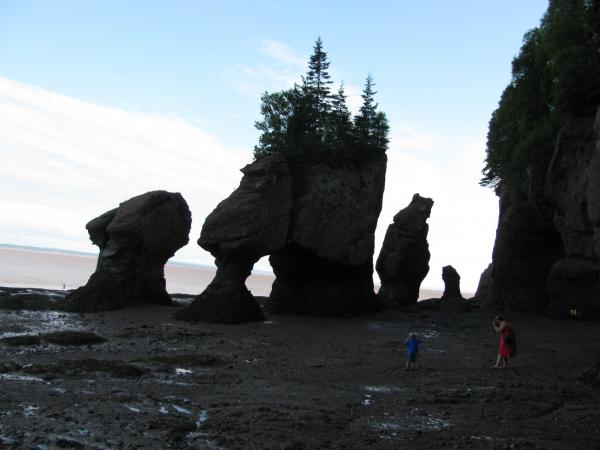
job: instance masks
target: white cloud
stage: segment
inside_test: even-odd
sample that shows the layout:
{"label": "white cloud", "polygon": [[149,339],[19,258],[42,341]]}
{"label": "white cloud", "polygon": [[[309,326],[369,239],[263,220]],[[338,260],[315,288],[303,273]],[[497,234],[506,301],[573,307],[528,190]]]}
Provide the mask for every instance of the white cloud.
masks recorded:
{"label": "white cloud", "polygon": [[264,39],[260,47],[260,50],[271,57],[276,61],[283,65],[290,66],[295,66],[299,70],[304,70],[306,66],[306,59],[297,54],[292,48],[280,42]]}
{"label": "white cloud", "polygon": [[177,259],[212,264],[212,257],[194,244],[206,215],[238,185],[241,176],[239,169],[249,162],[247,153],[227,148],[215,137],[179,118],[126,112],[115,108],[102,107],[5,79],[0,77],[0,152],[3,163],[0,167],[0,188],[4,194],[0,203],[3,213],[0,217],[0,242],[94,251],[84,227],[86,222],[131,197],[151,190],[162,189],[183,194],[193,214],[193,222],[189,245],[178,253]]}

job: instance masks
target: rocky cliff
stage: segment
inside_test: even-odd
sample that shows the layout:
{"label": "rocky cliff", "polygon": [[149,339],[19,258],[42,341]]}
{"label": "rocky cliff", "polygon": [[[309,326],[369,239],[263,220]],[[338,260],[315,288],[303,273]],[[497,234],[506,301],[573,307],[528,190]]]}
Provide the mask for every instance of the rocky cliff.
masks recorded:
{"label": "rocky cliff", "polygon": [[600,114],[584,117],[571,117],[564,125],[557,137],[555,149],[545,179],[544,192],[545,202],[537,205],[514,193],[508,180],[503,181],[500,188],[500,213],[492,264],[482,276],[477,295],[483,297],[484,305],[514,310],[535,311],[544,311],[556,316],[575,315],[585,317],[597,317],[600,310],[600,133]]}

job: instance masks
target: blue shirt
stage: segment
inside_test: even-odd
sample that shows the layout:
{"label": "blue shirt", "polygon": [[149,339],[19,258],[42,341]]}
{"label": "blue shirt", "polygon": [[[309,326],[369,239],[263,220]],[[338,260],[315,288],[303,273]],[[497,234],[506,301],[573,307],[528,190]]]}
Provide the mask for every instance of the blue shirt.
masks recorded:
{"label": "blue shirt", "polygon": [[412,339],[408,339],[406,342],[407,349],[409,354],[414,354],[418,353],[420,341],[418,339],[414,338]]}

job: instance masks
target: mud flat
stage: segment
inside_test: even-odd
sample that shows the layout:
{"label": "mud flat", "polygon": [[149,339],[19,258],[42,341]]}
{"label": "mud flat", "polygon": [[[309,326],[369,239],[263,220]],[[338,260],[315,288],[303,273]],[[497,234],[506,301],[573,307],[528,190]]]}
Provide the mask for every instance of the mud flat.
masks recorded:
{"label": "mud flat", "polygon": [[[490,326],[493,313],[477,311],[461,315],[425,314],[406,312],[383,313],[350,319],[326,319],[310,317],[268,316],[265,322],[232,326],[183,323],[170,318],[178,307],[142,307],[134,309],[84,315],[45,310],[33,311],[0,310],[0,338],[71,331],[91,332],[107,341],[95,343],[86,340],[60,345],[41,339],[0,341],[0,447],[16,449],[41,448],[132,449],[196,448],[201,449],[297,449],[498,448],[579,449],[600,447],[600,389],[578,383],[577,378],[600,352],[600,327],[594,322],[560,322],[537,316],[517,315],[509,317],[519,336],[519,353],[510,369],[492,370],[498,341]],[[404,359],[402,341],[411,330],[422,335],[421,369],[411,372],[402,371]]]}

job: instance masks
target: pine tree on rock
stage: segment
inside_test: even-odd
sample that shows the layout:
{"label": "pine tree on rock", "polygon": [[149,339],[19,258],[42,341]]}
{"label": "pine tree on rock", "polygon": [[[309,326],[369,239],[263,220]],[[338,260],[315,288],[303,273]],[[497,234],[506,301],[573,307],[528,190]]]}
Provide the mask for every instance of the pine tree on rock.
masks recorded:
{"label": "pine tree on rock", "polygon": [[262,103],[261,108],[262,120],[256,121],[255,126],[261,133],[258,144],[253,151],[255,159],[271,154],[284,154],[290,164],[313,163],[323,162],[332,165],[343,164],[350,160],[357,161],[368,160],[387,150],[389,128],[385,114],[377,111],[377,103],[375,103],[372,77],[369,74],[363,95],[363,105],[358,116],[353,120],[347,106],[343,83],[336,94],[331,93],[332,80],[328,72],[329,62],[320,37],[315,44],[308,65],[308,70],[301,83],[290,90],[273,93],[266,92],[261,96]]}

